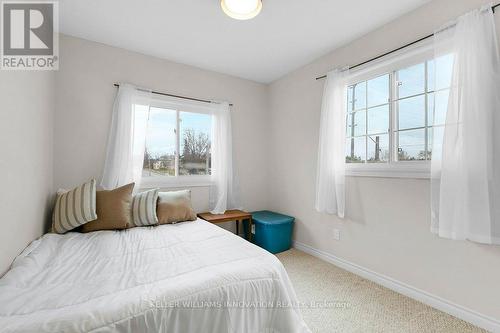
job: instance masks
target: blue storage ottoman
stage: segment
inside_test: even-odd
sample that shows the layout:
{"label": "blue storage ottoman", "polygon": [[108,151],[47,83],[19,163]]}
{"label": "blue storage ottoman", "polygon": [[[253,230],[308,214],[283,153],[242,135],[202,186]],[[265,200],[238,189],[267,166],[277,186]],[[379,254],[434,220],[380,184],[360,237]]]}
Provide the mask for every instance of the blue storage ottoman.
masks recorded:
{"label": "blue storage ottoman", "polygon": [[255,231],[254,240],[255,244],[263,248],[272,253],[279,253],[288,250],[291,246],[294,217],[289,216],[269,211],[261,211],[253,212],[252,215],[253,222],[255,226]]}

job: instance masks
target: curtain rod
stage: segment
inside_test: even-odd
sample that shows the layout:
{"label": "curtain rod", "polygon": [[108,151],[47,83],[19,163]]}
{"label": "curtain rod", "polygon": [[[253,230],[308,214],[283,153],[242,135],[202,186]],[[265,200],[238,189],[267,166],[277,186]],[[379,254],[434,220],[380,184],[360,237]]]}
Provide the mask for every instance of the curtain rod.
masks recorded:
{"label": "curtain rod", "polygon": [[[418,43],[434,36],[434,34],[430,34],[426,36],[419,39],[406,44],[402,46],[370,59],[349,67],[349,69],[353,69],[361,66],[366,64],[384,57],[390,54],[394,53],[410,46]],[[500,6],[500,3],[491,7],[491,8],[494,14],[495,13],[495,9]],[[320,80],[325,78],[328,76],[326,75],[322,75],[324,76],[316,77],[316,80]]]}
{"label": "curtain rod", "polygon": [[[152,94],[154,94],[172,97],[178,98],[195,101],[206,103],[216,103],[216,102],[209,100],[200,99],[196,98],[183,96],[179,95],[172,94],[154,91],[151,91]],[[145,91],[149,91],[149,90],[137,88],[138,90]],[[120,85],[116,83],[114,85],[115,87],[119,87]],[[232,102],[231,104],[230,102],[229,106],[233,106]]]}

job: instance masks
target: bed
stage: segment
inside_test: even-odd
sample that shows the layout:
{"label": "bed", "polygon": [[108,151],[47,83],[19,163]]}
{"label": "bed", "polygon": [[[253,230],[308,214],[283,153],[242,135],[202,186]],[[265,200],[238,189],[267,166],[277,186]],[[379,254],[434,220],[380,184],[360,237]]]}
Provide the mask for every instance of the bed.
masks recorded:
{"label": "bed", "polygon": [[0,280],[0,332],[168,332],[174,333],[203,332],[279,332],[288,333],[309,331],[301,316],[294,291],[283,265],[276,257],[227,231],[202,220],[122,231],[102,231],[85,234],[71,232],[64,235],[47,234],[32,243],[14,262],[11,268]]}

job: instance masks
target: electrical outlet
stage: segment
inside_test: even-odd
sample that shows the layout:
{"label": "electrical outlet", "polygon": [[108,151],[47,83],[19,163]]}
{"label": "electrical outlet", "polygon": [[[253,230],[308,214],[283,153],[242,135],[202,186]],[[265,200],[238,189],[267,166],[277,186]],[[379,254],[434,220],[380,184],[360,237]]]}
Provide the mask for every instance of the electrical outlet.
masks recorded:
{"label": "electrical outlet", "polygon": [[340,230],[338,229],[334,229],[333,231],[333,235],[334,239],[339,241],[340,239]]}

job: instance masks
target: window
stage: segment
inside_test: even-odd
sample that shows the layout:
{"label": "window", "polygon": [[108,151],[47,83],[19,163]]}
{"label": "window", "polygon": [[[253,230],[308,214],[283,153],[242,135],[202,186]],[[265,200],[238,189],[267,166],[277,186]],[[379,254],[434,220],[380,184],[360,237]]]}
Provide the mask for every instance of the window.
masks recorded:
{"label": "window", "polygon": [[[424,165],[432,156],[432,141],[433,135],[442,135],[447,107],[453,60],[451,54],[434,60],[424,61],[401,68],[390,70],[381,75],[376,75],[348,86],[347,93],[346,143],[346,163],[350,163],[350,168],[355,169],[356,165],[362,166],[379,164],[393,167],[411,162],[413,166],[420,162]],[[435,65],[434,61],[438,62],[439,73],[435,73]]]}
{"label": "window", "polygon": [[347,131],[346,154],[346,162],[350,163],[381,162],[389,160],[389,112],[390,94],[389,75],[383,75],[368,81],[360,82],[349,87],[348,94]]}
{"label": "window", "polygon": [[211,140],[212,114],[191,112],[156,106],[151,105],[149,111],[143,169],[143,179],[146,183],[154,181],[157,183],[182,178],[207,178],[211,173]]}

